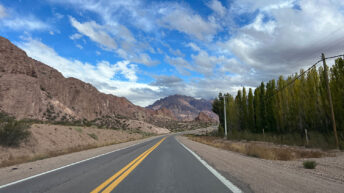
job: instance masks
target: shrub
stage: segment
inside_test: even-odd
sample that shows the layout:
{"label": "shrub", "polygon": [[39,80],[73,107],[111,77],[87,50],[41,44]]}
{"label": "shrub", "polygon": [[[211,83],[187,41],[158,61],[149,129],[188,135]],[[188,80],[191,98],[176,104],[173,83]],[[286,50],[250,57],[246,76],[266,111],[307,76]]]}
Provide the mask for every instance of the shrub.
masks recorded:
{"label": "shrub", "polygon": [[96,140],[98,140],[98,138],[96,134],[92,133],[88,133],[88,135],[92,138]]}
{"label": "shrub", "polygon": [[30,126],[30,124],[26,122],[22,121],[10,120],[9,121],[5,123],[0,126],[0,145],[5,146],[18,146],[22,141],[26,139],[30,136],[30,131],[29,133],[28,129]]}
{"label": "shrub", "polygon": [[303,164],[304,168],[309,169],[314,169],[316,167],[317,163],[314,161],[304,161]]}
{"label": "shrub", "polygon": [[76,127],[78,128],[74,128],[77,132],[82,133],[82,128]]}

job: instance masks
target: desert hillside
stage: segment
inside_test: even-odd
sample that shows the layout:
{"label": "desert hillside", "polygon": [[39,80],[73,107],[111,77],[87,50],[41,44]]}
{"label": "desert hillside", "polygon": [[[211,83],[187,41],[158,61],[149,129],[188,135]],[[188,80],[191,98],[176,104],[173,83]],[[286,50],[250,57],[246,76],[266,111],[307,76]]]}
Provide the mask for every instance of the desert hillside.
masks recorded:
{"label": "desert hillside", "polygon": [[[14,147],[10,147],[0,146],[0,167],[11,165],[23,162],[31,161],[73,152],[112,144],[125,142],[140,139],[147,136],[149,131],[144,132],[125,130],[99,129],[94,127],[69,126],[42,124],[34,124],[29,128],[30,136],[18,146]],[[150,131],[150,133],[154,133],[154,131]]]}

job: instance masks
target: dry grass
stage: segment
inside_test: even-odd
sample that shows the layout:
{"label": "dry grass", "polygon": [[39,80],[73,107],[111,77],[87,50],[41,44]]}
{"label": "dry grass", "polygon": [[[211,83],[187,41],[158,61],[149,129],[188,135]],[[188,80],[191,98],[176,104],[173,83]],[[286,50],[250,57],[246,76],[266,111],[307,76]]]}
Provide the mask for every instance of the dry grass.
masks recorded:
{"label": "dry grass", "polygon": [[194,141],[202,143],[213,146],[219,148],[236,152],[246,155],[259,158],[270,160],[284,160],[282,161],[293,160],[303,158],[317,158],[325,156],[333,156],[326,152],[318,150],[313,150],[297,147],[292,147],[283,145],[275,145],[271,143],[263,142],[251,142],[231,141],[225,140],[221,138],[212,136],[205,136],[187,135],[188,138]]}
{"label": "dry grass", "polygon": [[28,162],[45,159],[47,158],[54,157],[65,154],[82,151],[85,150],[100,147],[102,146],[93,145],[89,144],[91,145],[88,145],[73,147],[59,151],[52,151],[40,154],[36,154],[32,156],[26,156],[12,157],[12,155],[9,159],[2,162],[1,161],[0,167],[5,167],[9,166],[23,163]]}
{"label": "dry grass", "polygon": [[[138,139],[132,138],[128,138],[128,140],[111,142],[112,143],[105,143],[100,145],[92,144],[85,145],[72,147],[62,150],[56,151],[50,151],[45,153],[37,154],[36,154],[32,156],[22,156],[16,157],[10,156],[8,160],[3,160],[5,161],[0,162],[0,168],[19,164],[29,162],[35,161],[58,156],[71,153],[78,152],[90,149],[102,147],[121,143],[132,141]],[[150,136],[142,136],[141,140],[142,139],[149,137]]]}
{"label": "dry grass", "polygon": [[26,140],[17,147],[0,146],[0,167],[3,167],[28,162],[42,159],[61,155],[85,150],[120,143],[141,139],[152,136],[154,134],[146,134],[145,132],[132,130],[122,130],[100,129],[92,127],[69,126],[42,124],[33,124],[29,130],[31,134],[29,139]]}

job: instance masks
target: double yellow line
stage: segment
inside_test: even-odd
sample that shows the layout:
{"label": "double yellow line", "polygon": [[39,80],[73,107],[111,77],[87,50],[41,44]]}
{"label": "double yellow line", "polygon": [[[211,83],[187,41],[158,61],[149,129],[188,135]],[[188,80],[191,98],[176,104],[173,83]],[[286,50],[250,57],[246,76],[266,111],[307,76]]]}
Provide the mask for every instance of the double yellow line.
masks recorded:
{"label": "double yellow line", "polygon": [[163,142],[166,138],[165,136],[164,138],[160,140],[160,141],[150,148],[133,160],[119,171],[105,181],[92,191],[91,193],[98,193],[102,190],[103,190],[102,193],[109,193],[122,181],[142,162],[147,156]]}

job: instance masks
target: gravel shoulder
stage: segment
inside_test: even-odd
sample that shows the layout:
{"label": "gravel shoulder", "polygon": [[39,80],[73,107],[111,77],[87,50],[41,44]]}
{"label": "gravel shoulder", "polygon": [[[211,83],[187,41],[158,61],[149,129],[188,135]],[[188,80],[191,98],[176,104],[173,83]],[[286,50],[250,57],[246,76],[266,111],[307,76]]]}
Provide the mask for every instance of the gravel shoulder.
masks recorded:
{"label": "gravel shoulder", "polygon": [[314,170],[308,170],[303,168],[302,165],[303,160],[289,161],[280,161],[266,160],[247,156],[237,153],[217,148],[190,140],[182,136],[177,136],[178,140],[196,153],[211,165],[219,171],[227,178],[235,184],[245,192],[269,192],[273,193],[280,192],[288,192],[292,193],[301,192],[305,193],[324,192],[334,193],[337,192],[343,192],[344,188],[344,155],[342,151],[335,157],[311,158],[319,164]]}
{"label": "gravel shoulder", "polygon": [[50,158],[35,161],[11,166],[2,168],[0,168],[0,185],[8,184],[9,183],[22,179],[54,169],[76,162],[109,152],[119,149],[151,140],[160,136],[155,136],[147,138],[118,144],[92,149],[87,150],[79,152],[72,153]]}

